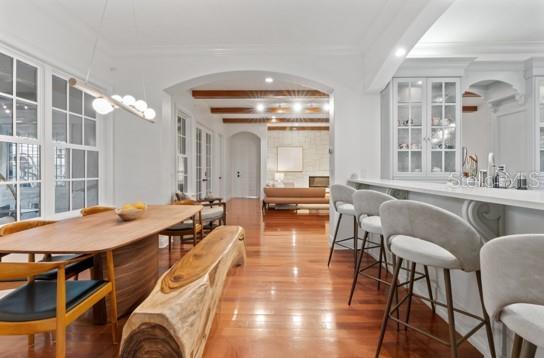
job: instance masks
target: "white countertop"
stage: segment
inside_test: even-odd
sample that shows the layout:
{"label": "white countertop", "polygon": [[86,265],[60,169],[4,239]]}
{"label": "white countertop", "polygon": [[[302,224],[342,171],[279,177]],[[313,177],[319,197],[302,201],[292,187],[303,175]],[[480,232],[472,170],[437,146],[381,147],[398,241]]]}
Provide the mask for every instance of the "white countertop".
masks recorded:
{"label": "white countertop", "polygon": [[373,186],[396,189],[414,192],[457,198],[461,199],[478,201],[540,210],[544,210],[544,191],[530,190],[499,189],[480,187],[465,187],[451,188],[445,183],[439,183],[419,181],[381,179],[350,179],[349,182]]}

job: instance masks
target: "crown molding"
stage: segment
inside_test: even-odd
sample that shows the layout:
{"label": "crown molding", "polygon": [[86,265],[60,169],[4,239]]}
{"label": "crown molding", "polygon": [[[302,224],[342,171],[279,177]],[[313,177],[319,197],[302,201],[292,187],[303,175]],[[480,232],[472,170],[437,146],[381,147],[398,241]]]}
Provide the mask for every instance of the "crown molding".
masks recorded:
{"label": "crown molding", "polygon": [[270,55],[274,56],[281,55],[304,55],[349,56],[362,56],[362,52],[361,48],[354,46],[295,46],[273,45],[245,45],[227,46],[223,45],[191,46],[163,45],[155,46],[143,46],[135,47],[127,46],[123,47],[121,46],[117,47],[115,57],[131,57],[135,56],[142,57],[162,57],[166,56],[173,57],[189,55],[222,56],[245,55]]}
{"label": "crown molding", "polygon": [[544,56],[544,42],[540,41],[518,42],[496,41],[488,42],[421,42],[416,45],[407,56],[409,58],[425,58],[448,57],[474,57],[480,61],[495,61],[499,60],[514,61],[523,61],[533,57]]}

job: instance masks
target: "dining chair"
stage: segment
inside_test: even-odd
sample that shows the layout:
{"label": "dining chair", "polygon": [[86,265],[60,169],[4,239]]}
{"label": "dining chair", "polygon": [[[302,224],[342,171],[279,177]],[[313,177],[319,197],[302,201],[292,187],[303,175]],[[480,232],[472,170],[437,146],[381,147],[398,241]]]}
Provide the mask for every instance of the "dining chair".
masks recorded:
{"label": "dining chair", "polygon": [[484,302],[487,311],[492,318],[501,322],[515,334],[511,358],[534,358],[538,346],[544,348],[544,234],[527,234],[525,235],[514,235],[496,238],[485,244],[480,253]]}
{"label": "dining chair", "polygon": [[[0,335],[29,335],[29,345],[33,343],[33,334],[41,332],[56,331],[56,357],[61,358],[65,356],[66,350],[66,327],[97,303],[108,296],[110,297],[110,317],[112,325],[112,337],[115,345],[117,341],[117,300],[115,292],[115,278],[112,252],[108,250],[106,254],[107,272],[107,280],[91,280],[67,281],[65,268],[69,265],[89,259],[92,255],[84,255],[70,260],[50,262],[30,262],[24,263],[0,262],[0,279],[7,280],[16,280],[27,278],[27,283],[19,287],[0,299]],[[56,272],[56,280],[43,281],[34,279],[38,275],[52,271]]]}
{"label": "dining chair", "polygon": [[[179,237],[181,243],[185,242],[185,236],[190,236],[189,240],[192,239],[193,245],[196,245],[198,241],[202,240],[203,238],[202,210],[201,210],[190,219],[170,227],[167,229],[160,232],[160,235],[168,236],[169,240],[169,251],[171,251],[173,237]],[[175,201],[174,200],[173,205],[200,205],[199,203],[190,199],[185,199],[181,200]],[[196,239],[199,235],[200,240]]]}
{"label": "dining chair", "polygon": [[[7,235],[47,225],[53,224],[57,221],[45,220],[27,220],[25,221],[13,222],[0,227],[0,238]],[[87,260],[79,261],[72,263],[65,267],[65,273],[67,278],[75,277],[78,278],[78,274],[93,267],[93,258],[88,258]],[[79,256],[81,256],[76,254],[63,254],[59,255],[45,254],[41,261],[63,261],[70,260]],[[55,280],[57,275],[55,269],[48,272],[45,272],[37,276],[36,279],[45,280]],[[35,255],[31,253],[28,256],[28,262],[35,262]]]}
{"label": "dining chair", "polygon": [[[354,258],[354,273],[357,265],[357,255],[358,241],[361,240],[358,236],[358,224],[355,210],[353,205],[353,201],[352,197],[355,191],[355,189],[349,186],[341,184],[333,184],[330,189],[330,193],[331,201],[335,210],[339,215],[336,224],[335,231],[331,245],[328,260],[328,265],[329,267],[336,245],[344,248],[353,250]],[[344,215],[353,218],[353,236],[338,240],[338,233],[341,222]],[[353,240],[352,248],[344,244],[344,241]]]}
{"label": "dining chair", "polygon": [[[375,357],[379,357],[388,321],[392,320],[404,326],[450,347],[450,357],[458,358],[458,346],[481,328],[485,326],[491,358],[496,358],[493,336],[489,317],[484,307],[480,269],[480,251],[482,244],[480,236],[465,220],[450,212],[429,204],[410,200],[396,200],[384,202],[379,209],[385,240],[396,261],[393,280],[390,289],[379,338]],[[449,332],[449,339],[445,340],[410,324],[409,321],[412,297],[416,297],[447,309]],[[454,307],[451,278],[452,269],[474,274],[478,288],[478,292],[483,313],[479,316]],[[443,272],[446,303],[435,301],[429,298],[417,295],[413,292],[415,277],[415,264],[431,266]],[[397,282],[403,261],[409,261],[411,265],[408,293],[393,306],[393,300],[400,286]],[[456,338],[455,312],[472,318],[479,323],[460,339]],[[393,316],[404,302],[407,302],[406,319],[401,320]]]}
{"label": "dining chair", "polygon": [[82,216],[86,216],[114,210],[114,208],[113,207],[101,206],[93,206],[89,207],[83,208],[80,210],[80,212]]}

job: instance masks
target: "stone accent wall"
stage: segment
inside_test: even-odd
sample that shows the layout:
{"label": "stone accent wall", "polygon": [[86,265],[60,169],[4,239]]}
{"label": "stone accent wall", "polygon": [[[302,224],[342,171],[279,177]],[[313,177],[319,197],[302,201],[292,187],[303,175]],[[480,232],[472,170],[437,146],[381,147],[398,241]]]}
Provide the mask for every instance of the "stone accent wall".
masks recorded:
{"label": "stone accent wall", "polygon": [[303,146],[303,172],[285,172],[284,182],[294,182],[296,187],[308,187],[308,176],[329,176],[329,131],[268,131],[267,171],[267,184],[274,182],[274,175],[277,170],[277,147],[288,146]]}

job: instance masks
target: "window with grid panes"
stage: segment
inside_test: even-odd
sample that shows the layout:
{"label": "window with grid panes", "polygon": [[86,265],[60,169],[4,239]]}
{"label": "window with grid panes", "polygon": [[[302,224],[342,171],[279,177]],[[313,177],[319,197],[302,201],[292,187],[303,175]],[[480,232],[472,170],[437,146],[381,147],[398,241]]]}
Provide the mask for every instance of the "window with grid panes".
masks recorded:
{"label": "window with grid panes", "polygon": [[55,143],[55,212],[58,213],[76,210],[86,207],[99,204],[99,152],[97,146],[97,129],[96,114],[92,106],[93,97],[68,85],[68,81],[60,76],[52,75],[52,139]]}
{"label": "window with grid panes", "polygon": [[0,224],[42,216],[41,140],[40,129],[39,100],[40,94],[38,88],[39,71],[38,67],[20,58],[0,52]]}

